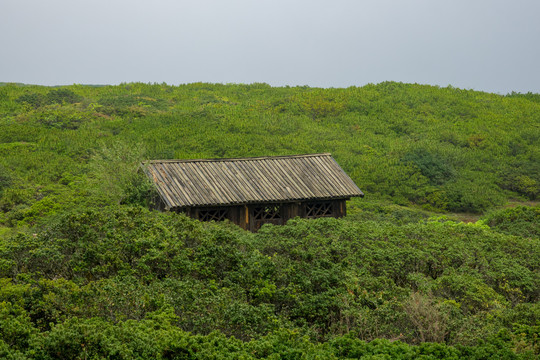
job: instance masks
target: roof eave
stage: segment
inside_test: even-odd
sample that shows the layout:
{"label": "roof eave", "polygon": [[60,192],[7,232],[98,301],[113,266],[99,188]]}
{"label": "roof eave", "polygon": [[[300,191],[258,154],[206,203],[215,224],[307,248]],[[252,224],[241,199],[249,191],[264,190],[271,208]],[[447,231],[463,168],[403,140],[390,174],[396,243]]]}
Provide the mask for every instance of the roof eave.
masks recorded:
{"label": "roof eave", "polygon": [[353,197],[364,197],[364,193],[360,194],[352,194],[336,196],[332,197],[308,198],[288,199],[274,200],[257,200],[242,202],[220,203],[191,204],[177,204],[170,207],[170,209],[180,209],[194,207],[221,207],[238,206],[258,204],[290,203],[312,201],[319,201],[342,200],[348,200]]}

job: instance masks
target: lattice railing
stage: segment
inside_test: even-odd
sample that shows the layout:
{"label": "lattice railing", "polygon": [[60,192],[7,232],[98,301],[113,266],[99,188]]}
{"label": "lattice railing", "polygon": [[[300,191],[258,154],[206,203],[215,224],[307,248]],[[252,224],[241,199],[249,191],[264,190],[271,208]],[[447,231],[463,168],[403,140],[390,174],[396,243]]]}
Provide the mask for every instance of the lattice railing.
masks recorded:
{"label": "lattice railing", "polygon": [[331,202],[323,202],[319,203],[307,203],[306,206],[306,217],[312,218],[323,217],[328,217],[333,216],[333,207]]}
{"label": "lattice railing", "polygon": [[265,205],[267,206],[256,207],[254,208],[253,215],[255,220],[277,220],[281,219],[281,206],[279,205]]}
{"label": "lattice railing", "polygon": [[226,209],[212,209],[208,210],[199,210],[198,216],[200,221],[222,221],[226,219],[227,217],[227,213],[228,213]]}

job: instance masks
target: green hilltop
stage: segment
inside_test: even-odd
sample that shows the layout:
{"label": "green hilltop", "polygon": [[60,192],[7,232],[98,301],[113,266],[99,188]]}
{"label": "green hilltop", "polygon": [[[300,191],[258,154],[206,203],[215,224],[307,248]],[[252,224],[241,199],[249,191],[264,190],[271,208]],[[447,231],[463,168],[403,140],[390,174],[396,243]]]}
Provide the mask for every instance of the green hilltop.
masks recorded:
{"label": "green hilltop", "polygon": [[[176,86],[134,83],[111,86],[71,86],[51,87],[1,83],[0,94],[0,358],[19,359],[91,358],[146,359],[292,359],[315,358],[535,359],[540,355],[540,170],[540,94],[499,95],[455,88],[387,82],[343,89],[200,83]],[[349,201],[349,215],[342,219],[292,220],[285,226],[266,225],[256,234],[248,233],[229,223],[202,223],[179,214],[148,210],[154,192],[139,170],[140,161],[147,159],[225,158],[320,153],[331,154],[367,196]]]}

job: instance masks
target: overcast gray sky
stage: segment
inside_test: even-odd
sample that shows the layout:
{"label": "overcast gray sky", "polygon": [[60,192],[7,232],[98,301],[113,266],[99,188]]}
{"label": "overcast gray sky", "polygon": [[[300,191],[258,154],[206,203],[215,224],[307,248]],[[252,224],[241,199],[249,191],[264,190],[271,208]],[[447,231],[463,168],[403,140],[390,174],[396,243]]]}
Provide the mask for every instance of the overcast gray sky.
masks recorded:
{"label": "overcast gray sky", "polygon": [[0,0],[0,82],[18,82],[47,85],[68,84],[117,84],[121,82],[152,82],[178,84],[195,82],[234,83],[266,82],[272,85],[305,85],[323,87],[359,86],[388,80],[464,88],[505,94],[512,91],[540,93],[540,0],[291,0],[153,0]]}

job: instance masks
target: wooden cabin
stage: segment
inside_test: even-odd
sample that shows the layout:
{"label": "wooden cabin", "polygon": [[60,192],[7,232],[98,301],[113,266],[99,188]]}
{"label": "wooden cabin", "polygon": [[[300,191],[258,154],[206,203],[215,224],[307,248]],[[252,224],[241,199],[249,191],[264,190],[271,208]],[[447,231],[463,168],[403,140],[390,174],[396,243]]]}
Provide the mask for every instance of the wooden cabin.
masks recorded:
{"label": "wooden cabin", "polygon": [[304,218],[339,217],[346,215],[346,200],[364,194],[328,153],[304,155],[219,159],[179,160],[155,160],[144,162],[143,168],[148,177],[155,185],[160,198],[159,209],[181,212],[201,221],[221,221],[227,219],[246,230],[257,231],[264,223],[283,224],[289,219],[299,216]]}

